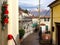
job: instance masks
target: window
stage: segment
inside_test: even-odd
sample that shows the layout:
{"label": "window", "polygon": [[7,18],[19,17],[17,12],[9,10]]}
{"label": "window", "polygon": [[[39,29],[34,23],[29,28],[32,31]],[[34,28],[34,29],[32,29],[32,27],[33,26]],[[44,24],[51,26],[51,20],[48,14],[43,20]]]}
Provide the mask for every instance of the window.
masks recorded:
{"label": "window", "polygon": [[49,21],[49,18],[44,18],[44,21]]}
{"label": "window", "polygon": [[49,22],[49,17],[48,20]]}
{"label": "window", "polygon": [[44,21],[46,21],[46,18],[44,18]]}
{"label": "window", "polygon": [[46,31],[48,31],[48,25],[46,25]]}

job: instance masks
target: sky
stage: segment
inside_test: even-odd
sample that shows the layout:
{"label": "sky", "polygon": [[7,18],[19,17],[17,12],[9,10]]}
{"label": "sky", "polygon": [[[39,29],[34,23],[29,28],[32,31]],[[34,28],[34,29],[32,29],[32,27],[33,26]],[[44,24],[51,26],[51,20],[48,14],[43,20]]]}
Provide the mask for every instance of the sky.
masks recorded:
{"label": "sky", "polygon": [[[20,7],[23,9],[34,10],[32,9],[37,9],[39,4],[39,0],[19,0],[19,2],[18,2]],[[54,1],[55,0],[40,0],[40,8],[43,9],[49,10],[49,7],[47,7],[50,3]]]}

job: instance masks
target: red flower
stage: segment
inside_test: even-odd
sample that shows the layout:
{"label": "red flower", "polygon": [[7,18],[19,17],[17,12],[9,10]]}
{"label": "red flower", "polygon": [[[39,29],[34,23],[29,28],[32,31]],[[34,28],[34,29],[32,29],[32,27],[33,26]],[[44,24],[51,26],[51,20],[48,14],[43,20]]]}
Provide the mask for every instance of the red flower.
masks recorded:
{"label": "red flower", "polygon": [[4,20],[4,24],[8,24],[8,18],[5,18]]}
{"label": "red flower", "polygon": [[8,36],[8,40],[14,39],[13,38],[13,37],[10,33]]}
{"label": "red flower", "polygon": [[9,13],[7,9],[6,9],[4,13],[4,14],[8,14]]}

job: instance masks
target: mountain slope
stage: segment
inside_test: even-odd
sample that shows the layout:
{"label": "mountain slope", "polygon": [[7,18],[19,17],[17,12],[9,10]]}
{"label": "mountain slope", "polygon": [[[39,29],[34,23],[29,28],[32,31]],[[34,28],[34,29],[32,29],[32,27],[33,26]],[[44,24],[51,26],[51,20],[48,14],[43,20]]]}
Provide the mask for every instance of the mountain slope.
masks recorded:
{"label": "mountain slope", "polygon": [[[50,10],[41,10],[40,13],[41,16],[50,16]],[[35,16],[38,16],[39,14],[39,12],[35,10],[33,11],[31,11],[29,12]]]}

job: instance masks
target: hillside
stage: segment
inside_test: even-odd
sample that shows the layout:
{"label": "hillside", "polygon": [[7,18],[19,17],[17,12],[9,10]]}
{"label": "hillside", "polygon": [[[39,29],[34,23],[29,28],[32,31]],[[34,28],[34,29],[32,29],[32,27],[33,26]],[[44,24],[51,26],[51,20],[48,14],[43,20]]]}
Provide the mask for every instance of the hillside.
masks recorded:
{"label": "hillside", "polygon": [[[50,16],[50,10],[41,10],[40,13],[41,16]],[[39,14],[39,12],[35,10],[33,11],[31,11],[29,12],[35,16],[38,16]]]}

